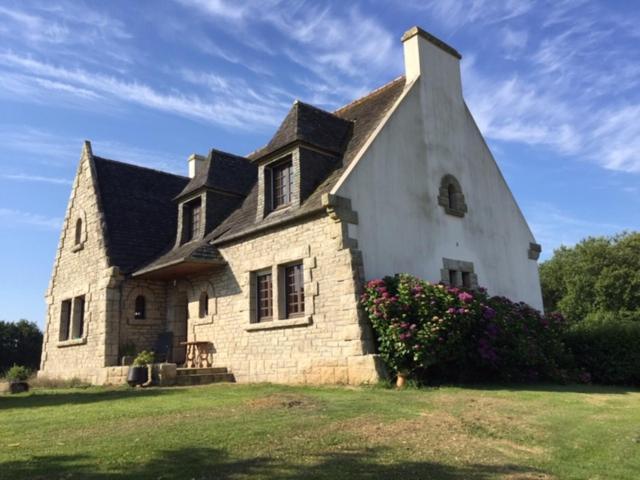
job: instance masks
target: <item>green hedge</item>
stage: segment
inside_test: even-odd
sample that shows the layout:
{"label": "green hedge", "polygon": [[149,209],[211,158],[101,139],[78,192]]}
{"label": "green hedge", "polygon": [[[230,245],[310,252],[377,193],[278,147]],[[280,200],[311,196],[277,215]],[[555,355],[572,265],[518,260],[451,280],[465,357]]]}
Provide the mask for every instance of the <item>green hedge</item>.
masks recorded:
{"label": "green hedge", "polygon": [[593,382],[607,384],[632,385],[640,385],[640,312],[612,313],[603,312],[589,315],[585,320],[570,328],[565,335],[565,342],[573,354],[575,365],[579,368],[589,373]]}

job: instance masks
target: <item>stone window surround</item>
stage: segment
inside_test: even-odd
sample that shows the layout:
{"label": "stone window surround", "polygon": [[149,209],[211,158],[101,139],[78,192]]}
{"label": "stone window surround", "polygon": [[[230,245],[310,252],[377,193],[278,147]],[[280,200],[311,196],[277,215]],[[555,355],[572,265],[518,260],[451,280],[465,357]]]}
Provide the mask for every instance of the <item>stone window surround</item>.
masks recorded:
{"label": "stone window surround", "polygon": [[458,278],[455,286],[462,286],[463,282],[462,279],[462,274],[465,273],[469,274],[469,282],[470,284],[468,288],[474,289],[478,288],[478,279],[477,275],[474,271],[474,267],[473,262],[451,259],[447,258],[443,258],[443,267],[441,270],[441,282],[450,286],[450,272],[455,270],[457,276],[459,275],[461,278]]}
{"label": "stone window surround", "polygon": [[[188,314],[188,324],[194,326],[201,325],[212,324],[217,313],[217,299],[215,292],[214,285],[208,280],[196,282],[192,283],[188,281],[189,287],[187,288]],[[206,316],[202,317],[200,315],[200,300],[202,293],[206,293],[208,297],[208,312]]]}
{"label": "stone window surround", "polygon": [[[71,237],[73,241],[71,248],[71,251],[75,253],[76,252],[83,250],[88,236],[87,231],[87,227],[86,214],[84,210],[80,210],[76,216],[72,226],[73,231]],[[81,223],[81,228],[80,241],[76,243],[76,229],[79,220]]]}
{"label": "stone window surround", "polygon": [[[59,328],[58,335],[59,340],[57,341],[56,346],[60,348],[82,345],[86,344],[91,322],[91,312],[90,308],[91,296],[89,293],[83,293],[89,289],[83,290],[79,289],[67,294],[61,295],[59,296],[63,299],[58,303],[57,314]],[[81,297],[84,297],[84,312],[82,337],[78,338],[70,338],[74,329],[73,325],[75,316],[74,309],[76,304],[75,300]],[[71,305],[69,331],[67,339],[60,339],[60,331],[62,315],[62,302],[67,300],[70,301]]]}
{"label": "stone window surround", "polygon": [[[176,247],[190,243],[202,239],[204,236],[205,221],[207,213],[206,209],[207,201],[207,192],[198,191],[198,192],[191,194],[179,202],[177,229],[178,231],[176,237]],[[185,228],[189,226],[189,222],[185,220],[185,215],[189,203],[199,199],[200,199],[200,226],[199,231],[193,238],[186,240],[187,237]]]}
{"label": "stone window surround", "polygon": [[[312,281],[313,271],[316,266],[316,258],[309,255],[309,246],[295,248],[274,255],[273,263],[269,265],[261,265],[248,273],[247,283],[248,287],[246,298],[249,305],[246,331],[274,330],[283,328],[307,326],[312,324],[315,306],[315,298],[318,293],[318,282]],[[303,266],[304,304],[305,309],[304,315],[292,318],[286,318],[285,305],[285,283],[284,272],[286,267],[292,264],[301,262]],[[258,273],[263,273],[270,270],[272,274],[273,296],[273,307],[274,317],[271,321],[257,322],[257,310],[256,277]]]}
{"label": "stone window surround", "polygon": [[[256,217],[257,222],[263,220],[265,217],[287,211],[292,208],[300,207],[300,151],[298,145],[293,148],[288,150],[258,166],[258,197]],[[290,202],[275,209],[272,208],[271,196],[272,192],[272,178],[267,173],[271,168],[287,161],[291,161],[292,175],[292,188],[290,194]]]}
{"label": "stone window surround", "polygon": [[[154,293],[152,290],[145,286],[135,286],[128,294],[124,300],[123,309],[124,313],[123,315],[125,320],[128,325],[136,326],[155,325],[162,320],[154,315],[154,306],[149,300],[155,298]],[[135,312],[136,308],[135,301],[138,296],[143,296],[145,299],[145,318],[135,318]]]}
{"label": "stone window surround", "polygon": [[[444,208],[445,213],[453,216],[464,217],[468,209],[466,204],[464,195],[459,181],[452,174],[447,174],[442,177],[440,184],[438,199],[438,204]],[[453,195],[455,204],[452,206],[450,203],[450,194],[449,190],[452,186],[454,191]]]}
{"label": "stone window surround", "polygon": [[541,245],[530,241],[529,245],[528,254],[528,258],[532,260],[538,260],[542,249]]}

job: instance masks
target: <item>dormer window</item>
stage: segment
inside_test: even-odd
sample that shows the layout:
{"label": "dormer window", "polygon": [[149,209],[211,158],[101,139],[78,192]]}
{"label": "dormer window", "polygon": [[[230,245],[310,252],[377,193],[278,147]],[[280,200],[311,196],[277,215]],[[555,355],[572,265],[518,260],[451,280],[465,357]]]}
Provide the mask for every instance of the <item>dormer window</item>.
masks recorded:
{"label": "dormer window", "polygon": [[183,222],[184,241],[188,242],[198,237],[200,232],[202,211],[201,204],[201,199],[198,198],[185,204],[183,215]]}
{"label": "dormer window", "polygon": [[291,203],[293,186],[293,174],[292,161],[290,160],[278,164],[270,168],[272,181],[272,209],[275,210],[290,204]]}

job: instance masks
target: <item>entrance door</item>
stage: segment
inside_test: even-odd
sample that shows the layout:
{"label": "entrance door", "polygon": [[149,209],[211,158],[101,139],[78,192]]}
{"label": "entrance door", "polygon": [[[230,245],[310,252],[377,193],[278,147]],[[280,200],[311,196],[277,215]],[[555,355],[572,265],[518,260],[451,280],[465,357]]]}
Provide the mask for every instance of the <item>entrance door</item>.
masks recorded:
{"label": "entrance door", "polygon": [[176,302],[174,306],[173,324],[171,329],[173,333],[173,347],[172,356],[173,362],[178,364],[179,367],[185,363],[186,347],[180,343],[187,341],[188,323],[188,300],[186,292],[179,292],[176,296]]}

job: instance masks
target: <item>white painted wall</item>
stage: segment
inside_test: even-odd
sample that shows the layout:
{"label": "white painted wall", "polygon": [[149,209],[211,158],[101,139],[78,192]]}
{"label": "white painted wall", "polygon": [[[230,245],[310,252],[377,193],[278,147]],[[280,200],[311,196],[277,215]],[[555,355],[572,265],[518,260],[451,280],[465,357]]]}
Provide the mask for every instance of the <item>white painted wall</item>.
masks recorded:
{"label": "white painted wall", "polygon": [[[351,199],[353,208],[359,213],[359,225],[349,233],[357,239],[364,256],[365,274],[368,279],[401,272],[411,273],[432,281],[439,281],[443,257],[473,262],[479,285],[486,287],[491,295],[502,295],[543,309],[537,262],[528,258],[529,243],[535,240],[510,191],[463,100],[458,59],[421,37],[415,36],[405,42],[405,61],[407,72],[407,84],[417,79],[358,162],[338,185],[334,193]],[[447,215],[437,201],[441,179],[446,174],[453,174],[461,184],[469,212],[462,218]]]}

